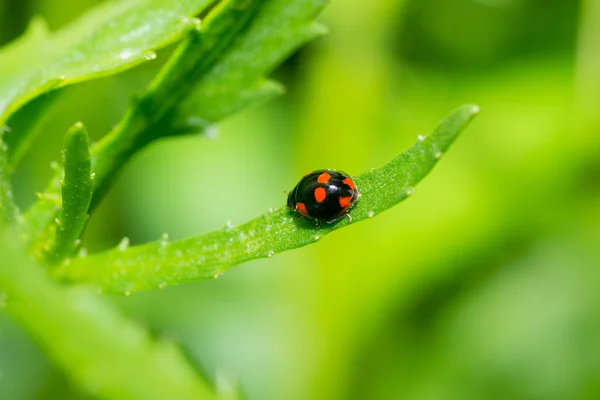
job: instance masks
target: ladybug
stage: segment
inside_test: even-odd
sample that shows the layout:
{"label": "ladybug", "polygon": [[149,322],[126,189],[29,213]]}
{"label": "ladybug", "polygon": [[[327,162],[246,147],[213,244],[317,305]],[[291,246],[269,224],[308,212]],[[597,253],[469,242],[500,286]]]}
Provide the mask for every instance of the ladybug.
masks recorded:
{"label": "ladybug", "polygon": [[347,213],[360,196],[357,188],[354,182],[350,176],[343,172],[333,170],[325,169],[316,171],[306,174],[289,194],[287,201],[287,205],[290,210],[309,220],[315,219],[318,227],[322,219],[328,223],[332,223],[346,216],[351,223],[352,217]]}

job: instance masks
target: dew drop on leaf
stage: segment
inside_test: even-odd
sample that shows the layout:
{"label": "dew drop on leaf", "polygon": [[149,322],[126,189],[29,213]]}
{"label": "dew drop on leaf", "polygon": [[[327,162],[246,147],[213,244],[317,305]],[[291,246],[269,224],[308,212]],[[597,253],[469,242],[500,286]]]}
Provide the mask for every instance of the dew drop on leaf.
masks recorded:
{"label": "dew drop on leaf", "polygon": [[127,237],[123,237],[121,241],[118,246],[119,250],[122,251],[126,251],[129,246],[129,238]]}
{"label": "dew drop on leaf", "polygon": [[157,58],[157,54],[154,52],[148,52],[143,55],[143,57],[147,60],[155,60]]}
{"label": "dew drop on leaf", "polygon": [[163,247],[167,246],[169,240],[169,236],[168,233],[163,233],[163,235],[161,237],[161,241],[160,245]]}
{"label": "dew drop on leaf", "polygon": [[132,57],[133,56],[133,52],[129,50],[125,49],[127,50],[123,50],[119,55],[119,58],[122,60],[126,60]]}

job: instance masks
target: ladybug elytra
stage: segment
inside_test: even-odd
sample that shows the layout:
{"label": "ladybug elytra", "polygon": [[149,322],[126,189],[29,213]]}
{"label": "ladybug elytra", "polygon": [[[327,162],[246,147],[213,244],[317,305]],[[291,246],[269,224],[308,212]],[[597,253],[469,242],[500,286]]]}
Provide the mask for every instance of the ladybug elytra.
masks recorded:
{"label": "ladybug elytra", "polygon": [[288,195],[287,205],[293,213],[295,212],[307,219],[313,219],[317,221],[317,225],[323,220],[328,223],[332,223],[345,216],[351,221],[351,218],[348,212],[360,195],[354,182],[350,176],[342,171],[327,170],[317,170],[304,176],[291,192]]}

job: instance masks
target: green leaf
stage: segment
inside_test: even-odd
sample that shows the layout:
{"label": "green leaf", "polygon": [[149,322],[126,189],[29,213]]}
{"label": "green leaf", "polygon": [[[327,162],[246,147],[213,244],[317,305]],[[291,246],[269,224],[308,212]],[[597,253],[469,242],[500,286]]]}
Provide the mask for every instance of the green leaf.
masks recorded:
{"label": "green leaf", "polygon": [[55,283],[38,266],[34,264],[15,238],[14,232],[4,228],[0,221],[0,304],[39,344],[76,385],[93,397],[102,399],[155,400],[173,399],[192,400],[217,399],[211,389],[173,343],[156,339],[142,327],[130,321],[106,299],[83,287],[69,287]]}
{"label": "green leaf", "polygon": [[291,51],[322,33],[323,29],[314,24],[313,20],[325,5],[325,1],[303,0],[230,0],[223,2],[210,13],[199,33],[191,32],[187,41],[182,43],[162,70],[139,100],[134,102],[123,119],[110,134],[103,138],[93,150],[97,177],[92,207],[96,206],[110,187],[129,158],[144,145],[165,136],[203,130],[207,126],[250,104],[269,99],[283,92],[282,87],[265,79],[264,75],[285,58]]}
{"label": "green leaf", "polygon": [[304,44],[326,33],[326,28],[313,21],[327,4],[328,0],[271,0],[264,5],[252,23],[252,28],[237,41],[221,61],[205,75],[194,88],[194,92],[187,102],[182,103],[178,111],[179,115],[184,119],[195,117],[212,124],[250,105],[269,99],[282,93],[282,87],[265,80],[265,76],[294,51]]}
{"label": "green leaf", "polygon": [[[227,227],[195,237],[170,243],[165,237],[162,241],[128,248],[125,241],[116,249],[76,259],[70,263],[61,265],[56,271],[57,276],[67,281],[92,283],[107,292],[129,294],[138,291],[161,288],[186,282],[216,277],[226,270],[236,265],[256,258],[271,257],[277,253],[301,247],[315,242],[327,234],[349,224],[346,218],[332,225],[322,224],[320,229],[316,229],[314,222],[295,218],[285,206],[235,228]],[[382,167],[375,168],[354,178],[361,197],[350,212],[354,223],[373,217],[410,196],[416,184],[426,176],[457,137],[479,110],[478,106],[468,105],[456,110],[446,117],[429,137],[420,137],[411,148]]]}
{"label": "green leaf", "polygon": [[222,3],[212,11],[202,29],[190,32],[186,41],[177,48],[170,59],[140,98],[133,101],[120,123],[93,148],[94,160],[94,169],[97,175],[92,206],[95,207],[116,179],[117,174],[134,154],[147,144],[159,138],[182,132],[178,129],[169,129],[168,125],[174,117],[173,111],[191,92],[195,81],[212,69],[235,39],[248,27],[248,21],[252,19],[256,12],[266,0],[229,0]]}
{"label": "green leaf", "polygon": [[[229,0],[221,3],[211,11],[200,31],[192,30],[185,41],[176,49],[169,61],[149,86],[146,92],[134,100],[119,124],[92,148],[93,168],[96,174],[94,193],[90,209],[95,209],[129,159],[146,144],[165,136],[201,131],[218,119],[224,118],[240,108],[259,101],[263,101],[283,92],[281,86],[263,77],[292,51],[305,42],[323,33],[323,29],[312,21],[325,5],[325,1],[301,0]],[[44,218],[46,209],[43,204],[36,204],[27,217],[35,224]],[[182,106],[188,99],[193,105]],[[58,187],[51,183],[48,188]],[[185,111],[186,107],[193,111]]]}
{"label": "green leaf", "polygon": [[64,179],[62,187],[62,206],[53,223],[49,227],[52,237],[52,241],[43,247],[44,255],[47,262],[53,264],[63,260],[72,254],[77,245],[77,241],[82,232],[88,217],[88,209],[91,201],[93,185],[93,178],[91,170],[91,159],[88,135],[81,123],[76,123],[66,134],[64,142]]}
{"label": "green leaf", "polygon": [[[115,73],[155,58],[155,50],[178,40],[189,30],[197,27],[199,21],[193,17],[210,5],[215,0],[181,0],[176,2],[163,0],[134,0],[130,1],[111,1],[98,6],[70,25],[51,35],[41,19],[34,19],[28,31],[22,38],[0,50],[0,127],[6,124],[10,116],[28,102],[42,94],[63,86]],[[15,136],[9,144],[17,149],[21,144],[18,132],[11,132]]]}
{"label": "green leaf", "polygon": [[10,182],[10,177],[8,171],[8,156],[7,152],[8,148],[3,139],[4,132],[2,126],[0,126],[0,223],[2,222],[13,223],[18,216],[18,210],[14,201],[12,189]]}

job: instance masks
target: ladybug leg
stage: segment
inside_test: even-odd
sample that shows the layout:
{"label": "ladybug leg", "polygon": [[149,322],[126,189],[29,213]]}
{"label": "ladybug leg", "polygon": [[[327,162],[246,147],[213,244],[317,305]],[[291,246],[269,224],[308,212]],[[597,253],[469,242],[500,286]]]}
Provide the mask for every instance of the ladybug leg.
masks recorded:
{"label": "ladybug leg", "polygon": [[316,230],[317,229],[321,228],[320,227],[321,222],[320,221],[319,219],[315,219]]}
{"label": "ladybug leg", "polygon": [[353,222],[352,221],[352,218],[350,214],[348,213],[347,212],[344,216],[347,218],[349,223]]}

